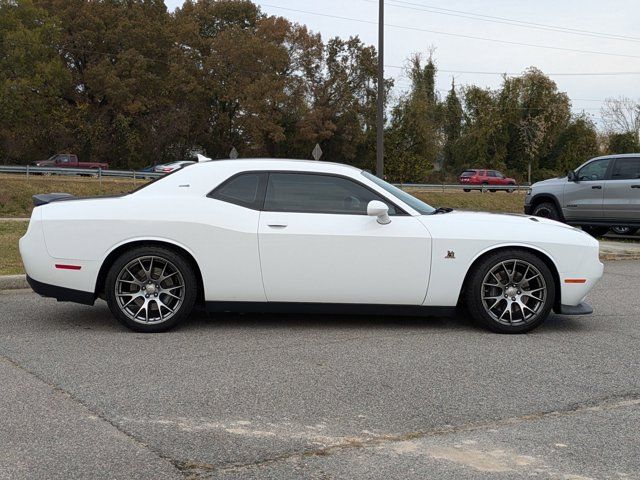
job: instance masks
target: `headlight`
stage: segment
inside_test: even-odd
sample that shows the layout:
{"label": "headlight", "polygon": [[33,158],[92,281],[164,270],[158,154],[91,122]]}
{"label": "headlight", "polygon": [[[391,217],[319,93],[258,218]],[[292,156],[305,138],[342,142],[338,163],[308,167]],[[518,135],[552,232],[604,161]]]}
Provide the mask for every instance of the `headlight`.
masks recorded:
{"label": "headlight", "polygon": [[526,192],[526,195],[529,196],[532,194],[532,189],[530,188],[528,188]]}

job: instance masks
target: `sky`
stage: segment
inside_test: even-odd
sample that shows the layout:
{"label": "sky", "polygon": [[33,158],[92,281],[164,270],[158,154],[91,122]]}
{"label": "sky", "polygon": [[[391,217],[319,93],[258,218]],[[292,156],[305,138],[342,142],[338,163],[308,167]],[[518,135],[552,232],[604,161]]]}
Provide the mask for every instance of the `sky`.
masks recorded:
{"label": "sky", "polygon": [[[385,0],[385,76],[396,79],[396,96],[409,86],[403,68],[412,54],[421,53],[427,56],[430,49],[435,49],[434,57],[438,68],[437,87],[444,97],[454,77],[456,85],[474,84],[483,87],[498,88],[502,80],[499,74],[453,73],[443,71],[518,73],[533,65],[546,73],[640,72],[640,0]],[[321,34],[324,40],[337,36],[344,38],[357,35],[366,43],[377,45],[378,0],[254,0],[267,14],[285,17]],[[600,125],[600,108],[605,98],[625,96],[640,100],[640,74],[634,75],[578,75],[574,76],[550,75],[561,91],[567,92],[571,99],[574,112],[586,112]],[[165,0],[171,10],[182,4],[181,0]],[[531,28],[531,24],[558,27],[563,31],[546,28]],[[554,47],[541,48],[522,44]],[[468,18],[472,14],[477,18]]]}

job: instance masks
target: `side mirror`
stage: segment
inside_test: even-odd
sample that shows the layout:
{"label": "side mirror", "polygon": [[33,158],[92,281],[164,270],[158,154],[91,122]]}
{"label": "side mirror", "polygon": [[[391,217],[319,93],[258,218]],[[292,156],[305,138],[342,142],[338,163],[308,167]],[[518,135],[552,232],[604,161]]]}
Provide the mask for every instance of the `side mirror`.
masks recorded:
{"label": "side mirror", "polygon": [[391,221],[388,214],[389,209],[387,205],[380,201],[374,200],[369,202],[367,206],[367,215],[377,217],[377,223],[384,225],[389,224]]}
{"label": "side mirror", "polygon": [[576,182],[577,180],[577,176],[575,172],[576,171],[570,170],[567,173],[567,175],[568,181],[572,182]]}

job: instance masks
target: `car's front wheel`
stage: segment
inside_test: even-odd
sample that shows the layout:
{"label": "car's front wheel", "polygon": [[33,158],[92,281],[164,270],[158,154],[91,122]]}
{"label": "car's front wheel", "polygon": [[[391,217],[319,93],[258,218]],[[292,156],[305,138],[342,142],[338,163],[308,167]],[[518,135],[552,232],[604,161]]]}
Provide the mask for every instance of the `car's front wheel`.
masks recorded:
{"label": "car's front wheel", "polygon": [[554,204],[550,202],[544,202],[537,205],[532,211],[532,215],[535,216],[546,218],[553,220],[560,220],[560,214],[558,210]]}
{"label": "car's front wheel", "polygon": [[638,228],[629,226],[614,226],[610,228],[612,232],[619,235],[634,235],[638,230]]}
{"label": "car's front wheel", "polygon": [[150,246],[135,248],[121,255],[112,265],[105,280],[105,295],[110,310],[119,321],[131,329],[142,332],[159,332],[168,330],[190,315],[197,297],[197,281],[192,267],[182,256],[171,250],[161,247]]}
{"label": "car's front wheel", "polygon": [[591,226],[583,226],[582,229],[589,234],[594,237],[601,237],[605,235],[609,231],[609,227]]}
{"label": "car's front wheel", "polygon": [[486,255],[471,271],[465,287],[465,302],[468,310],[477,324],[498,333],[525,333],[537,327],[547,318],[555,300],[555,281],[550,269],[539,257],[527,251],[515,249],[509,249]]}

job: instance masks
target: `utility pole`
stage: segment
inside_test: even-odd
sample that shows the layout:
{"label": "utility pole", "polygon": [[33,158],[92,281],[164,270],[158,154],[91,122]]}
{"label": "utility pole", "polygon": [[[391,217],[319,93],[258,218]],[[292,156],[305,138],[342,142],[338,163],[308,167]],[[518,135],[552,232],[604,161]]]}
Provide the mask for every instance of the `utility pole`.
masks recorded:
{"label": "utility pole", "polygon": [[378,59],[378,74],[377,97],[377,136],[376,159],[376,175],[380,178],[384,178],[384,96],[385,92],[384,83],[384,0],[379,0]]}

